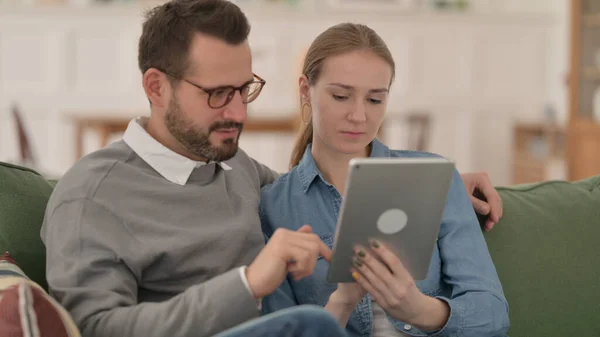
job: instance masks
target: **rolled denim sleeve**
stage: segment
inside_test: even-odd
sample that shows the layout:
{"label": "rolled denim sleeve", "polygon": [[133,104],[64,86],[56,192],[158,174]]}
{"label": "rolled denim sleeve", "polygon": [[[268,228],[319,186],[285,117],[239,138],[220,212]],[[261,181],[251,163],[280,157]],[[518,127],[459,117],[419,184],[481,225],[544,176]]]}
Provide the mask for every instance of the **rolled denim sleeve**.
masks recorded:
{"label": "rolled denim sleeve", "polygon": [[438,244],[442,265],[443,280],[451,289],[451,297],[436,297],[448,303],[450,310],[450,316],[445,326],[440,330],[429,333],[419,332],[415,329],[407,333],[413,336],[461,336],[465,337],[486,336],[506,336],[509,325],[508,305],[500,282],[470,200],[459,173],[455,171],[439,235]]}

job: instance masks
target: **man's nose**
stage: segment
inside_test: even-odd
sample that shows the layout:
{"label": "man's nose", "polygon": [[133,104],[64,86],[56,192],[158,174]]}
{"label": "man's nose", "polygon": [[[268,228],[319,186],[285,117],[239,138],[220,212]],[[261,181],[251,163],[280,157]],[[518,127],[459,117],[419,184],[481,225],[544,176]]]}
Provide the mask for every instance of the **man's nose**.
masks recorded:
{"label": "man's nose", "polygon": [[232,99],[225,107],[224,114],[224,118],[228,120],[232,120],[239,123],[245,123],[247,116],[247,104],[243,103],[243,101],[239,91],[236,91]]}

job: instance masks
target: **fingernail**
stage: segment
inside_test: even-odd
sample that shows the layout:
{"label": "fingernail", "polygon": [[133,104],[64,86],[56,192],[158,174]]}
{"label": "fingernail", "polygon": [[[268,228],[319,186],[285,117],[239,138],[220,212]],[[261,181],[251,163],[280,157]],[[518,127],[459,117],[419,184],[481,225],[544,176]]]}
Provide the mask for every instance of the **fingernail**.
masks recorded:
{"label": "fingernail", "polygon": [[359,250],[358,253],[359,256],[363,258],[367,255],[366,254],[363,250]]}
{"label": "fingernail", "polygon": [[359,273],[357,272],[352,272],[352,277],[356,280],[358,280],[360,277]]}
{"label": "fingernail", "polygon": [[380,246],[378,242],[379,241],[373,240],[372,239],[371,244],[374,248],[379,248]]}
{"label": "fingernail", "polygon": [[362,266],[362,262],[357,259],[356,258],[353,262],[357,267],[361,267]]}

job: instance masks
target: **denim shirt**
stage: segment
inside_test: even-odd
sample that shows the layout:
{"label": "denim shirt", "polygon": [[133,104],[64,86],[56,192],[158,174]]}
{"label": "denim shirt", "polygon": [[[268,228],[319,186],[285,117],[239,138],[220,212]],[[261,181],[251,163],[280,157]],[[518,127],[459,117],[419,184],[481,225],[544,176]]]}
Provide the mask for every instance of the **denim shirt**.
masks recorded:
{"label": "denim shirt", "polygon": [[[455,170],[444,212],[436,247],[433,253],[427,279],[415,282],[423,294],[448,302],[450,309],[449,320],[441,330],[427,333],[386,315],[395,327],[405,334],[411,336],[506,336],[509,324],[508,305],[468,194],[459,173]],[[341,204],[341,196],[333,185],[326,181],[316,165],[308,146],[300,163],[289,172],[279,177],[273,184],[265,186],[262,190],[260,210],[262,228],[267,240],[279,226],[295,231],[305,224],[311,225],[313,230],[330,249],[333,245],[333,239]],[[338,286],[327,281],[328,262],[320,257],[312,275],[297,281],[289,276],[277,291],[263,299],[263,313],[268,313],[295,305],[308,304],[326,305],[331,294]],[[350,336],[371,336],[373,315],[371,298],[368,294],[361,301],[350,317],[346,329]],[[379,141],[374,139],[370,157],[432,157],[437,155],[428,153],[408,151],[393,151]]]}

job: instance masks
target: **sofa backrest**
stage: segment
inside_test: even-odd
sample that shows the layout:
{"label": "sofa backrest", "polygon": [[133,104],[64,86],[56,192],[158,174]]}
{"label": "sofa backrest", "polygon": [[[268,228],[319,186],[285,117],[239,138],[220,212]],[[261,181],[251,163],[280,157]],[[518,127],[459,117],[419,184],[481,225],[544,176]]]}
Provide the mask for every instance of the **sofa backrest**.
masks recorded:
{"label": "sofa backrest", "polygon": [[[510,337],[557,336],[597,336],[600,331],[600,243],[600,175],[583,181],[573,183],[556,181],[510,187],[498,187],[504,206],[504,216],[491,232],[485,233],[486,241],[502,282],[510,308],[511,328],[509,332]],[[45,249],[40,237],[40,230],[47,202],[56,181],[49,181],[31,169],[0,162],[0,254],[8,250],[29,278],[47,290],[45,275]]]}
{"label": "sofa backrest", "polygon": [[45,263],[46,259],[45,248],[40,237],[40,230],[48,200],[54,186],[38,173],[27,168],[0,162],[0,254],[8,251],[17,262],[25,274],[32,280],[47,290],[47,284],[45,276]]}
{"label": "sofa backrest", "polygon": [[578,182],[551,181],[535,184],[498,188],[504,207],[504,216],[491,232],[486,233],[485,237],[509,303],[511,326],[509,333],[510,337],[557,336],[600,336],[600,175]]}

